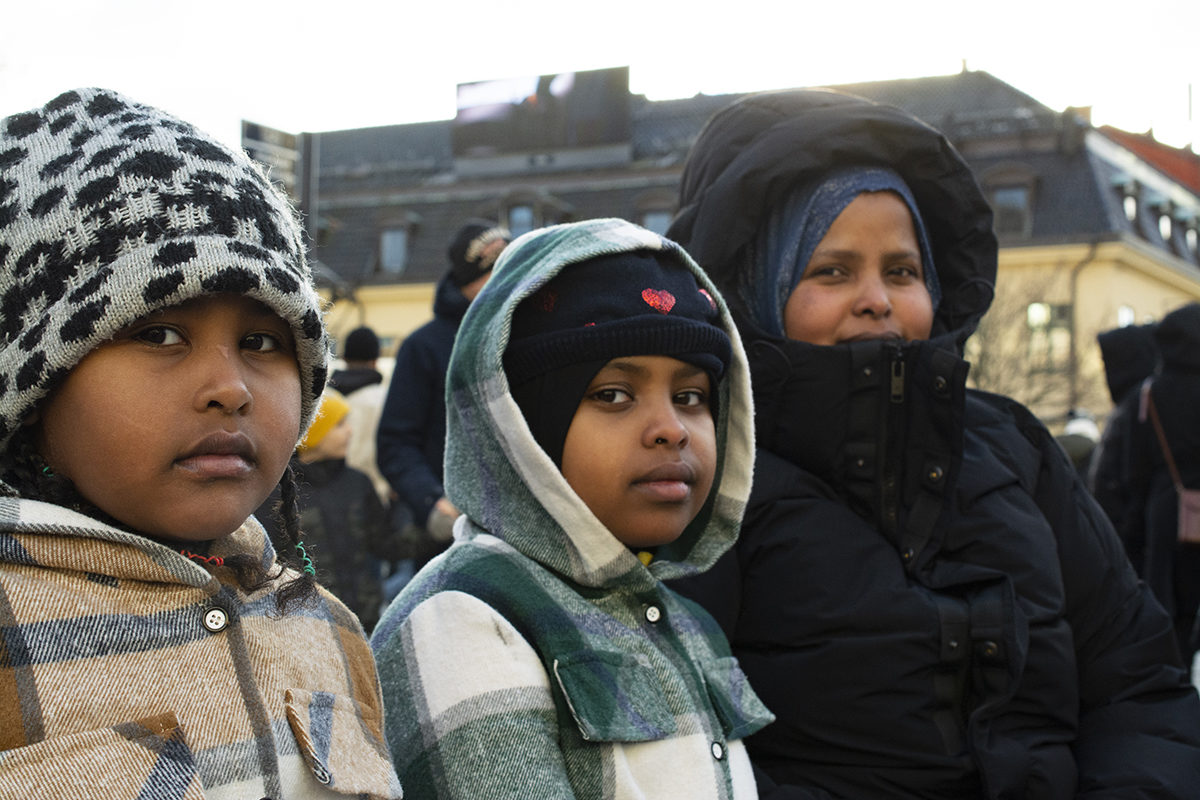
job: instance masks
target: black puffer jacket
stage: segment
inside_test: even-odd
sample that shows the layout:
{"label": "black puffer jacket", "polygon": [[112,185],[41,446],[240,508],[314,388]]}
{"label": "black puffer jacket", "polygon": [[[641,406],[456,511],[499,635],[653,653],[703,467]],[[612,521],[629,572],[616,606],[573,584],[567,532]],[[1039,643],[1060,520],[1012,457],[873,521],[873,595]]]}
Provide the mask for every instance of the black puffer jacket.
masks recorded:
{"label": "black puffer jacket", "polygon": [[867,342],[827,347],[771,339],[742,317],[754,382],[759,449],[754,488],[741,539],[727,560],[679,589],[701,601],[721,621],[754,688],[779,720],[749,740],[753,759],[780,787],[767,797],[946,798],[1194,797],[1200,782],[1200,705],[1181,668],[1168,617],[1137,580],[1109,523],[1045,428],[1017,402],[965,389],[967,368],[960,347],[990,303],[997,258],[990,212],[967,166],[940,134],[901,112],[832,93],[803,91],[758,95],[720,112],[703,131],[684,171],[680,214],[670,231],[732,296],[745,249],[767,207],[797,181],[808,181],[838,164],[886,164],[903,174],[922,211],[944,295],[929,342]]}
{"label": "black puffer jacket", "polygon": [[[1200,545],[1180,544],[1177,540],[1177,494],[1151,421],[1141,413],[1141,391],[1131,391],[1114,412],[1106,437],[1106,453],[1112,453],[1099,464],[1093,482],[1095,494],[1114,520],[1136,568],[1174,618],[1181,648],[1188,658],[1196,651],[1193,627],[1200,601]],[[1170,312],[1152,332],[1162,361],[1150,391],[1185,487],[1200,488],[1200,417],[1196,410],[1200,403],[1200,304],[1193,303]]]}

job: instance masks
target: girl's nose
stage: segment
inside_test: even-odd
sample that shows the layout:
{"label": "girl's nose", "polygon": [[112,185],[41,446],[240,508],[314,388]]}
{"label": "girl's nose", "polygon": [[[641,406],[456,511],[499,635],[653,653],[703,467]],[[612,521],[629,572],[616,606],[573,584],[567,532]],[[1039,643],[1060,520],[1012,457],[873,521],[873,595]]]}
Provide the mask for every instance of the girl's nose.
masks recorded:
{"label": "girl's nose", "polygon": [[217,409],[229,415],[246,410],[252,401],[252,395],[248,386],[239,355],[224,345],[210,347],[197,354],[198,387],[196,397],[197,410]]}
{"label": "girl's nose", "polygon": [[687,428],[682,421],[672,401],[664,404],[665,408],[656,409],[646,428],[643,442],[647,446],[660,446],[681,447],[687,443],[689,436]]}

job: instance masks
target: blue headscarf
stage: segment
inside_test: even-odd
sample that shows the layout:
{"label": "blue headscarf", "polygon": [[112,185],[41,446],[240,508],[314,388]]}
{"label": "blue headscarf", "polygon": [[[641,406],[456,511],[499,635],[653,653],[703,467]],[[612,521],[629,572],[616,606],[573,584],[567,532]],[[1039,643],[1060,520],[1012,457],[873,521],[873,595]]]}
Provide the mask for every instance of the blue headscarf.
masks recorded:
{"label": "blue headscarf", "polygon": [[935,311],[941,298],[941,292],[924,225],[911,191],[897,172],[884,167],[852,167],[831,172],[822,182],[798,186],[779,204],[772,208],[766,221],[757,234],[751,270],[743,271],[739,291],[743,301],[755,320],[767,333],[785,337],[783,316],[787,300],[801,279],[812,254],[838,216],[862,192],[892,191],[902,198],[911,213],[921,256],[923,277]]}

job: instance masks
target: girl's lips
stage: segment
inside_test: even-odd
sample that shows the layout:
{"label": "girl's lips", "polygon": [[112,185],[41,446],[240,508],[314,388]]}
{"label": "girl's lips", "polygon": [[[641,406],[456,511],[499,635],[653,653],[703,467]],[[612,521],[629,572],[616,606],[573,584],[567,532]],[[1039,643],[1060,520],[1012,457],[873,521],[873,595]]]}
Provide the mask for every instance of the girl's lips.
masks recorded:
{"label": "girl's lips", "polygon": [[256,454],[252,441],[244,434],[236,432],[217,431],[204,437],[187,449],[175,462],[177,466],[202,478],[236,478],[245,476],[254,470],[256,462]]}
{"label": "girl's lips", "polygon": [[193,473],[202,478],[237,478],[249,474],[254,468],[252,464],[242,456],[235,454],[214,454],[195,455],[175,461],[176,465],[183,469]]}
{"label": "girl's lips", "polygon": [[647,494],[655,501],[675,503],[685,501],[690,495],[695,476],[693,468],[682,461],[658,466],[634,481],[634,487],[641,492]]}

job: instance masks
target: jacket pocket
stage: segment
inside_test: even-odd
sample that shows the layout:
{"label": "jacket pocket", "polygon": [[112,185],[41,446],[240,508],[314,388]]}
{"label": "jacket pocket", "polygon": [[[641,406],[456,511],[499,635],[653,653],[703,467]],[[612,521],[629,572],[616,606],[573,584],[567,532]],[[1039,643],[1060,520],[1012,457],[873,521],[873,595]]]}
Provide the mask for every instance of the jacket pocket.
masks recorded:
{"label": "jacket pocket", "polygon": [[727,740],[741,739],[760,730],[774,720],[774,716],[759,699],[750,686],[747,678],[734,657],[716,657],[702,660],[700,664],[709,698],[723,729]]}
{"label": "jacket pocket", "polygon": [[399,798],[401,794],[399,782],[383,741],[381,723],[377,715],[366,715],[356,701],[349,697],[326,692],[290,689],[284,694],[287,718],[305,762],[318,782],[332,790],[343,794],[368,796],[372,798]]}
{"label": "jacket pocket", "polygon": [[664,698],[661,684],[651,668],[642,664],[633,655],[611,651],[580,651],[562,655],[553,661],[554,677],[565,698],[569,710],[585,740],[612,742],[643,742],[665,738],[675,732],[676,725]]}
{"label": "jacket pocket", "polygon": [[81,733],[53,737],[34,744],[0,752],[0,793],[5,797],[82,797],[95,798],[170,797],[185,800],[204,800],[205,794],[198,775],[194,756],[173,713],[164,714]]}

